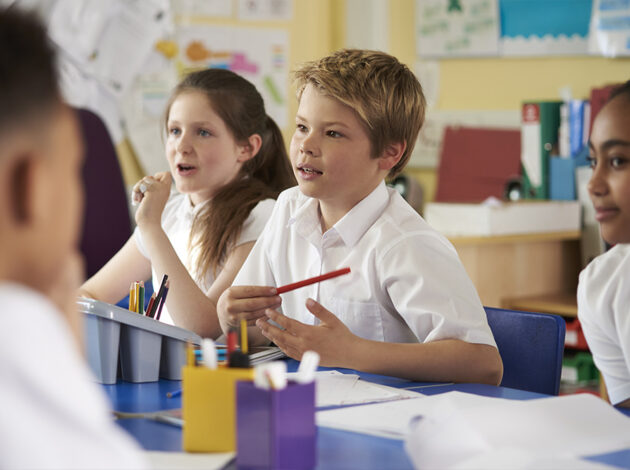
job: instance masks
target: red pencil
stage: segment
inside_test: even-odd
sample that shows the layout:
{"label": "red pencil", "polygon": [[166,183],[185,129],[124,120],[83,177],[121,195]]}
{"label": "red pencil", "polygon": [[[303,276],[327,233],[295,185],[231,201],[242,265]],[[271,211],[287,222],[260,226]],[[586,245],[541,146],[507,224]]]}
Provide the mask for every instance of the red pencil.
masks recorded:
{"label": "red pencil", "polygon": [[277,294],[281,294],[295,289],[319,282],[339,276],[345,274],[350,273],[350,267],[345,268],[334,271],[318,276],[314,277],[301,281],[283,286],[277,288]]}

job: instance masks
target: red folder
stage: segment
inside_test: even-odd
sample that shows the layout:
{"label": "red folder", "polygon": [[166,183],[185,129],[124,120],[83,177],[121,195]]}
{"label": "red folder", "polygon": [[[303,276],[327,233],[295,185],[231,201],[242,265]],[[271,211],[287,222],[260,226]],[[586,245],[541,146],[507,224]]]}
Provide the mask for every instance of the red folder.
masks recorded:
{"label": "red folder", "polygon": [[521,173],[521,164],[520,160],[521,142],[520,130],[461,127],[446,127],[443,142],[438,173],[437,189],[435,200],[439,202],[480,202],[490,196],[502,198],[505,186],[510,179],[519,178]]}
{"label": "red folder", "polygon": [[591,107],[589,129],[589,136],[592,129],[593,122],[595,118],[598,113],[608,100],[610,95],[615,88],[622,84],[614,84],[612,85],[608,85],[598,88],[592,88],[590,95],[590,103]]}

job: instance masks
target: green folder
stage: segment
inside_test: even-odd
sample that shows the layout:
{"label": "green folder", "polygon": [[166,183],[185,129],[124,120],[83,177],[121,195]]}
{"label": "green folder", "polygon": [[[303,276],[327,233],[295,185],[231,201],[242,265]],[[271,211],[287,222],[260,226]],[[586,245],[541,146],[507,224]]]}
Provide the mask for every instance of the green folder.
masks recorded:
{"label": "green folder", "polygon": [[523,197],[527,199],[549,199],[549,175],[550,155],[557,154],[558,138],[558,131],[560,123],[560,111],[561,101],[543,101],[539,102],[524,102],[522,106],[521,149],[521,159],[523,175]]}

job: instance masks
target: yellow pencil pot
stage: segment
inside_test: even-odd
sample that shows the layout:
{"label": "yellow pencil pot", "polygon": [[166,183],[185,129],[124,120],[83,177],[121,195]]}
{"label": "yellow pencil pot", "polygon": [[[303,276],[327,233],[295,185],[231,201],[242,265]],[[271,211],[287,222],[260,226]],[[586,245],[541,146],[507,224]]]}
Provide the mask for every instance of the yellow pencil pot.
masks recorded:
{"label": "yellow pencil pot", "polygon": [[236,450],[236,381],[253,381],[253,369],[220,367],[216,369],[209,369],[205,367],[185,366],[183,370],[182,398],[183,418],[183,450],[190,452],[231,452]]}

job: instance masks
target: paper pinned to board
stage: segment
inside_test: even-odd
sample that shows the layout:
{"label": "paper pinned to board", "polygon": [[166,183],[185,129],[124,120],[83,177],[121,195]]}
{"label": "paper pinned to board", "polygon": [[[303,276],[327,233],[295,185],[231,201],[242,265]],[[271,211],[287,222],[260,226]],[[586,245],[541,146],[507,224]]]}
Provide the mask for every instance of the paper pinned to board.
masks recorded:
{"label": "paper pinned to board", "polygon": [[[315,373],[316,387],[316,408],[335,406],[361,404],[394,400],[417,397],[419,393],[408,390],[400,389],[372,383],[360,379],[359,375],[353,374],[343,374],[337,371],[319,371]],[[291,373],[286,375],[291,380],[295,373]]]}
{"label": "paper pinned to board", "polygon": [[630,420],[603,400],[590,394],[580,394],[521,401],[482,397],[456,392],[450,392],[424,399],[422,418],[414,422],[406,438],[405,447],[416,468],[469,468],[485,454],[489,467],[494,454],[498,466],[506,454],[528,453],[531,463],[593,455],[629,448],[630,444]]}

